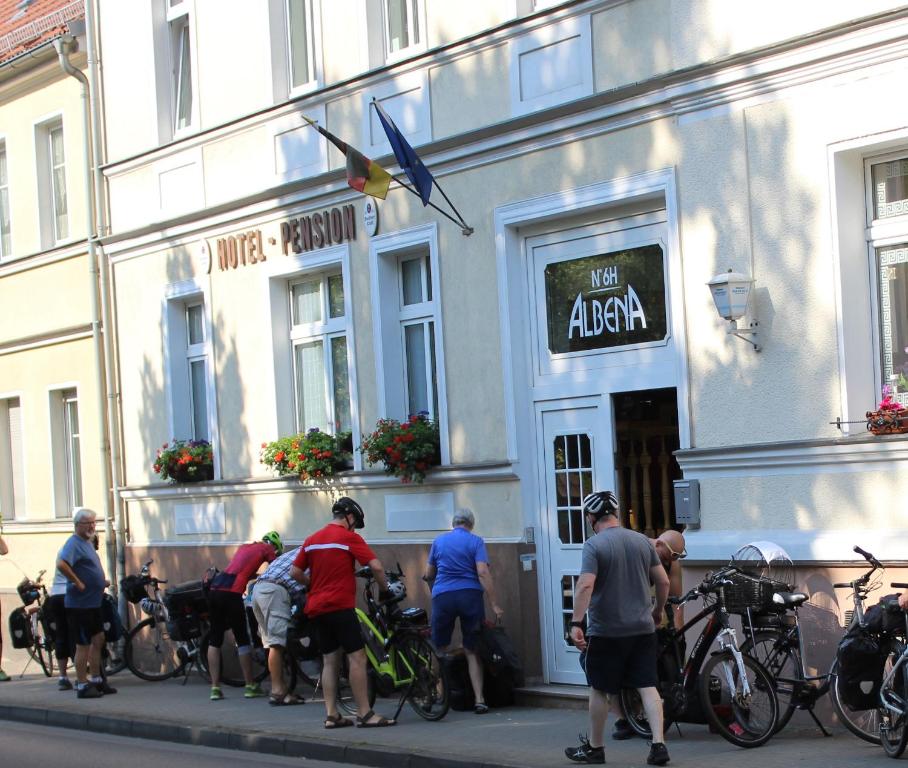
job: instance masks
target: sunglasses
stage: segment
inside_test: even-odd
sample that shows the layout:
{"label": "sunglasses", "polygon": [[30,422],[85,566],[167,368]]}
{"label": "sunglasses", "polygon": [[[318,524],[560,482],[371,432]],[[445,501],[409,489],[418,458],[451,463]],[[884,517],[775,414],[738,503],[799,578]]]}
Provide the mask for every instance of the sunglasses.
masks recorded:
{"label": "sunglasses", "polygon": [[673,560],[681,560],[687,557],[686,547],[680,553],[676,552],[664,541],[662,541],[663,546],[668,550]]}

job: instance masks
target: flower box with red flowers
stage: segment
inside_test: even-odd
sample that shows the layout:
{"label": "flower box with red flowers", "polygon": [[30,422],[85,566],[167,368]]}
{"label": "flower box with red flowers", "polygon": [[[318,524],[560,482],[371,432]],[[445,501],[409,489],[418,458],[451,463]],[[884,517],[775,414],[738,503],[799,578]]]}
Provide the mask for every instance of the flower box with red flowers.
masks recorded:
{"label": "flower box with red flowers", "polygon": [[186,483],[207,481],[213,479],[213,453],[211,444],[204,440],[174,440],[169,443],[165,443],[157,452],[153,465],[153,469],[162,480],[169,480],[176,483]]}
{"label": "flower box with red flowers", "polygon": [[262,443],[260,461],[281,475],[297,475],[303,480],[321,481],[343,470],[352,468],[352,440],[350,432],[340,432],[335,436],[312,427],[308,432],[279,439],[269,443]]}
{"label": "flower box with red flowers", "polygon": [[908,433],[908,409],[893,397],[892,389],[888,386],[883,388],[883,398],[876,411],[870,411],[866,412],[867,424],[867,429],[875,435],[898,434]]}
{"label": "flower box with red flowers", "polygon": [[394,419],[379,419],[374,431],[365,437],[359,449],[370,464],[384,463],[386,474],[397,476],[404,483],[423,483],[427,470],[440,463],[439,431],[437,423],[429,419],[425,412],[410,416],[408,420],[401,422]]}

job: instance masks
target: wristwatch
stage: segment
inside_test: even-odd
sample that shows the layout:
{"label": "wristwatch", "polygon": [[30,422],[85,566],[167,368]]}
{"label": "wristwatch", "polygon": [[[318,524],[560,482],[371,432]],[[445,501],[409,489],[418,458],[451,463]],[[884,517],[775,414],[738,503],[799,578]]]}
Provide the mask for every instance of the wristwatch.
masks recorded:
{"label": "wristwatch", "polygon": [[583,629],[584,627],[584,622],[582,621],[571,621],[570,623],[570,627],[573,628],[575,627]]}

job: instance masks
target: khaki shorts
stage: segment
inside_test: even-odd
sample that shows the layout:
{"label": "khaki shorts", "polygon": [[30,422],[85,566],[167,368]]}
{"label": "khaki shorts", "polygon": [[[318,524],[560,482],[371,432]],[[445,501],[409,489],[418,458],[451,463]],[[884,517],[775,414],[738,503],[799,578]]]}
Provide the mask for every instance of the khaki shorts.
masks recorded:
{"label": "khaki shorts", "polygon": [[273,645],[286,647],[291,605],[289,593],[286,588],[276,583],[258,581],[254,586],[252,605],[264,646],[269,647]]}

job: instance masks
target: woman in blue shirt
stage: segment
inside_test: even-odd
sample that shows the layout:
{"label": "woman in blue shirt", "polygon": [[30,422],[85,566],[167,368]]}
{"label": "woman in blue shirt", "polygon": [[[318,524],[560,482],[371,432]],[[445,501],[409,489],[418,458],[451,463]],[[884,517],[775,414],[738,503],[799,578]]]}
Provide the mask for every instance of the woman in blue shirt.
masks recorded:
{"label": "woman in blue shirt", "polygon": [[440,652],[446,651],[451,642],[455,620],[459,618],[470,679],[476,702],[474,712],[479,715],[488,712],[483,693],[483,668],[476,652],[480,630],[484,617],[483,591],[487,592],[495,617],[500,620],[503,612],[496,599],[485,544],[482,538],[472,533],[475,522],[473,513],[466,509],[459,509],[452,519],[452,531],[441,535],[434,541],[430,550],[424,578],[432,587],[432,613],[431,624],[433,641]]}

